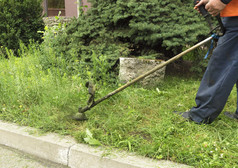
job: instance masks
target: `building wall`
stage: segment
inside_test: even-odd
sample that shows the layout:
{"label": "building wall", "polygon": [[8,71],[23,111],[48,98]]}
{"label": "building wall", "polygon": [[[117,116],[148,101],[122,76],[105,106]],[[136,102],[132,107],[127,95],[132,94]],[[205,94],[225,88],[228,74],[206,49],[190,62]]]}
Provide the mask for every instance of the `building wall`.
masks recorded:
{"label": "building wall", "polygon": [[86,8],[84,8],[84,11],[87,12],[87,10],[91,7],[91,3],[87,2],[87,0],[82,0],[82,5],[85,6],[89,6]]}
{"label": "building wall", "polygon": [[77,17],[78,13],[77,12],[77,0],[65,0],[65,13],[66,17],[75,17],[73,16]]}
{"label": "building wall", "polygon": [[45,0],[42,2],[43,11],[43,15],[46,14],[47,16],[47,1]]}
{"label": "building wall", "polygon": [[47,3],[46,5],[47,0],[44,0],[42,6],[43,4],[44,13],[48,13],[48,15],[49,16],[57,16],[59,11],[60,10],[62,12],[61,15],[61,16],[72,17],[77,17],[78,15],[78,10],[77,10],[80,5],[84,6],[88,6],[87,8],[85,7],[82,9],[86,12],[91,6],[91,4],[86,1],[88,0],[65,0],[65,10],[61,9],[52,9],[48,9],[48,12],[47,11]]}
{"label": "building wall", "polygon": [[92,5],[88,2],[86,1],[88,0],[65,0],[65,5],[66,17],[75,17],[73,16],[77,17],[78,15],[77,8],[80,6],[89,6],[87,7],[83,7],[83,10],[86,12],[91,6]]}

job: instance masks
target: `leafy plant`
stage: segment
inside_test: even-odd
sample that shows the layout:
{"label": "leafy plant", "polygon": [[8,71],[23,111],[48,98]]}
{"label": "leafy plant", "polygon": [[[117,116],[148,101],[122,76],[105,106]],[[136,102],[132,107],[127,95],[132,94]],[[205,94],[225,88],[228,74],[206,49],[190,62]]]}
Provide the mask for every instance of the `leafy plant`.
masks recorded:
{"label": "leafy plant", "polygon": [[37,41],[41,41],[41,35],[37,33],[38,30],[42,30],[44,26],[43,27],[44,24],[42,18],[42,0],[35,0],[34,3],[30,0],[21,0],[17,1],[13,0],[1,0],[0,5],[0,21],[1,19],[0,28],[0,46],[3,46],[8,48],[14,50],[15,54],[17,54],[17,51],[19,47],[19,41],[21,41],[26,44],[29,44],[29,40],[31,39]]}
{"label": "leafy plant", "polygon": [[189,61],[193,64],[192,65],[190,69],[190,70],[192,73],[196,73],[196,75],[201,77],[201,76],[205,70],[208,64],[209,58],[206,58],[205,60],[205,56],[207,52],[206,46],[204,50],[204,48],[199,48],[187,54],[183,57],[183,60]]}
{"label": "leafy plant", "polygon": [[86,128],[86,137],[84,139],[85,142],[93,146],[100,146],[101,144],[99,141],[94,138],[93,139],[93,135],[88,128],[87,130]]}

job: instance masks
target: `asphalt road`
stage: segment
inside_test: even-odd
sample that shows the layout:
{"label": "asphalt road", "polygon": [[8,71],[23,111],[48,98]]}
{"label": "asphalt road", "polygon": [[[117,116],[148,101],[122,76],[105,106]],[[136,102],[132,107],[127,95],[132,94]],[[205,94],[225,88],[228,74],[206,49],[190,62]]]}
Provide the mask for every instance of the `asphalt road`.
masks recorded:
{"label": "asphalt road", "polygon": [[68,168],[68,167],[60,165],[43,160],[37,158],[13,149],[0,145],[0,168]]}

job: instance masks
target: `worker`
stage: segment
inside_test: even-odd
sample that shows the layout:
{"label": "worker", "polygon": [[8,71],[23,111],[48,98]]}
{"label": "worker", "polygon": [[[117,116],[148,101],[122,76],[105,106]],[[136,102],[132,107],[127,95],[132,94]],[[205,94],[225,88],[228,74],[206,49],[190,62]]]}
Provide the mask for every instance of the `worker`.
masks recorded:
{"label": "worker", "polygon": [[[238,0],[202,0],[194,7],[198,10],[200,5],[205,5],[205,9],[213,16],[220,15],[226,31],[224,35],[219,38],[217,46],[214,50],[211,57],[206,70],[202,79],[195,99],[196,107],[194,107],[187,112],[179,113],[185,118],[191,120],[196,123],[201,124],[203,123],[208,124],[212,123],[219,115],[222,111],[226,103],[232,89],[235,83],[238,90]],[[238,107],[235,113],[231,112],[224,112],[225,115],[236,120],[238,119]],[[237,108],[238,106],[238,100],[237,102]]]}

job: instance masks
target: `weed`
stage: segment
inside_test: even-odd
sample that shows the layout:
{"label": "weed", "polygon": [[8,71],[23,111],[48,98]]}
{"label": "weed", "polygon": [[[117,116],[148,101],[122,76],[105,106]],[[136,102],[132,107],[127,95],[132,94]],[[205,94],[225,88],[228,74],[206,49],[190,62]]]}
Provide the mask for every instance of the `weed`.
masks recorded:
{"label": "weed", "polygon": [[[141,155],[157,159],[166,159],[186,164],[197,167],[223,167],[228,168],[237,166],[238,154],[238,146],[237,141],[238,137],[237,126],[237,122],[226,118],[221,114],[217,120],[210,125],[199,125],[185,121],[179,116],[173,113],[173,111],[185,111],[195,105],[194,98],[199,85],[199,80],[191,78],[173,77],[166,77],[165,81],[158,84],[155,88],[145,89],[138,86],[133,86],[114,96],[98,105],[86,113],[89,120],[85,122],[77,122],[68,117],[77,112],[78,106],[84,106],[88,97],[86,88],[84,87],[85,79],[81,76],[90,77],[95,80],[95,73],[101,73],[101,78],[106,81],[97,83],[97,91],[96,98],[102,97],[116,88],[116,84],[112,85],[108,83],[106,70],[108,65],[104,63],[104,56],[98,57],[94,55],[95,66],[100,66],[99,69],[86,69],[79,71],[71,71],[67,67],[72,63],[62,57],[55,57],[56,52],[48,50],[51,55],[42,55],[42,50],[41,46],[33,45],[27,47],[23,46],[20,52],[22,56],[18,58],[14,56],[11,50],[6,50],[9,59],[0,58],[0,119],[9,121],[38,128],[42,131],[47,132],[56,132],[64,135],[68,134],[74,137],[78,142],[112,147],[135,152]],[[233,90],[225,108],[226,111],[236,111],[236,91]],[[43,56],[49,56],[49,58],[43,58]]]}

